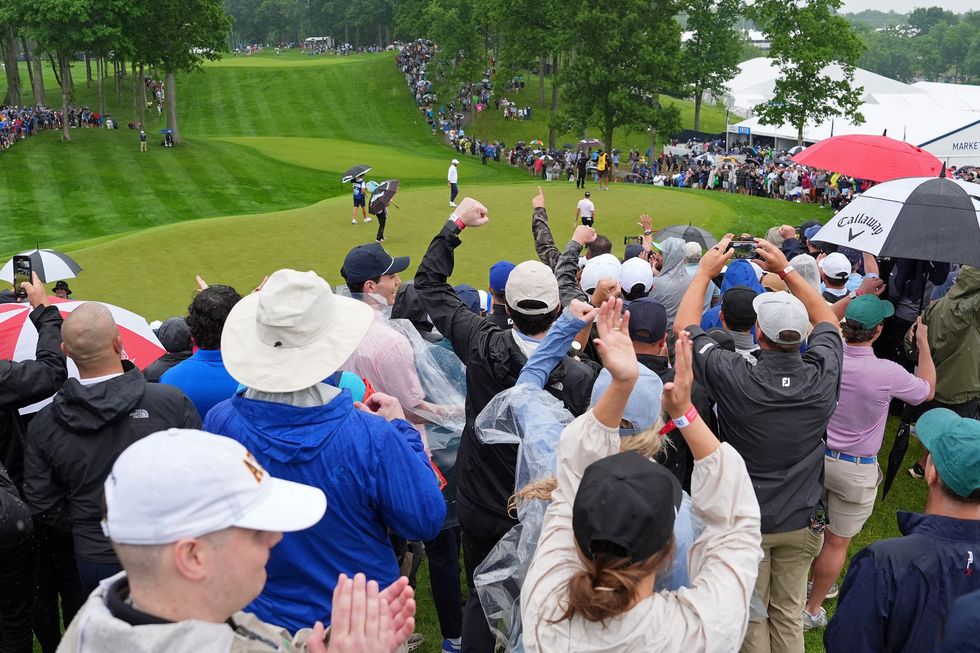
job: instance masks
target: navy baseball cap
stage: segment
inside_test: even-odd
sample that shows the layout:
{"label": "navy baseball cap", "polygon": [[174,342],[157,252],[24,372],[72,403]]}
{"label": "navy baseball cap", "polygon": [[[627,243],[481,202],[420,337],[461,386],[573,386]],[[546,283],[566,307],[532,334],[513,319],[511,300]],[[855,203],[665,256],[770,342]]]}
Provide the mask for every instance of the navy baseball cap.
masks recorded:
{"label": "navy baseball cap", "polygon": [[479,294],[476,289],[466,284],[459,284],[453,289],[458,298],[474,313],[480,315],[481,306]]}
{"label": "navy baseball cap", "polygon": [[625,249],[624,261],[633,258],[640,256],[644,252],[642,244],[632,243],[627,245]]}
{"label": "navy baseball cap", "polygon": [[371,243],[354,247],[347,255],[341,270],[341,274],[348,283],[359,283],[389,274],[394,274],[404,271],[410,265],[410,257],[406,256],[398,257],[393,257],[385,251],[380,243]]}
{"label": "navy baseball cap", "polygon": [[630,302],[627,307],[630,314],[629,327],[629,337],[634,341],[652,344],[660,341],[666,332],[667,320],[666,308],[658,301],[649,297],[643,297]]}
{"label": "navy baseball cap", "polygon": [[489,276],[489,288],[495,292],[504,292],[511,271],[517,266],[511,262],[504,259],[493,264],[490,269]]}

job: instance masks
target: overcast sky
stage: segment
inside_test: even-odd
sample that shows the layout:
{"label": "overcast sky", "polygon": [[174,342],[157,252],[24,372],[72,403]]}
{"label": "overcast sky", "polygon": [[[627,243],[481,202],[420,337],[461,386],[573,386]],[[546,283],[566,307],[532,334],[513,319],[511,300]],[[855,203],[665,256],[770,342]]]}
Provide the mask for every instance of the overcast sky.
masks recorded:
{"label": "overcast sky", "polygon": [[917,7],[940,6],[945,9],[959,13],[963,13],[978,8],[978,3],[974,0],[890,0],[886,1],[880,0],[844,0],[842,11],[847,12],[856,12],[868,9],[874,9],[887,12],[892,9],[900,13],[906,13]]}

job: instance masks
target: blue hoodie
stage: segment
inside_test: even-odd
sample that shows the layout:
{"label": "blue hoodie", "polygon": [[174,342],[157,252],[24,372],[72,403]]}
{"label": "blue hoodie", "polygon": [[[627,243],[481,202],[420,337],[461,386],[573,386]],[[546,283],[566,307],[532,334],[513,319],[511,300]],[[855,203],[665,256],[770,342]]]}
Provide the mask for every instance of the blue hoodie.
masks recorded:
{"label": "blue hoodie", "polygon": [[332,596],[339,573],[363,573],[384,588],[398,578],[399,570],[387,529],[409,540],[430,540],[438,534],[445,518],[445,503],[418,432],[405,420],[386,420],[355,409],[349,391],[344,391],[327,404],[315,407],[300,407],[249,399],[239,394],[216,405],[208,414],[203,429],[242,442],[272,476],[318,487],[327,495],[327,511],[319,523],[303,531],[287,533],[272,551],[266,567],[268,579],[262,592],[246,609],[264,621],[285,627],[292,633],[319,620],[330,623]]}
{"label": "blue hoodie", "polygon": [[[723,279],[720,291],[722,296],[729,289],[736,286],[747,286],[759,294],[766,292],[757,277],[754,269],[746,259],[733,259],[729,264]],[[720,317],[721,306],[720,304],[709,309],[703,313],[700,325],[706,331],[715,328],[723,328]]]}

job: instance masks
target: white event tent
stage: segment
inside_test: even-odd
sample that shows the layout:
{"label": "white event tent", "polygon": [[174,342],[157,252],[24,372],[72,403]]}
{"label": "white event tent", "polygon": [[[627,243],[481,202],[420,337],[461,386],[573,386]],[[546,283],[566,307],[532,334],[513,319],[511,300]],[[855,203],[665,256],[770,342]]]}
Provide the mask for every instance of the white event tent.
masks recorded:
{"label": "white event tent", "polygon": [[[980,165],[980,86],[925,82],[910,85],[861,69],[855,69],[854,85],[863,87],[861,112],[866,120],[858,126],[843,118],[828,119],[817,124],[809,123],[804,128],[804,143],[813,143],[834,135],[851,134],[882,134],[920,146],[952,166]],[[772,98],[778,71],[768,58],[755,58],[740,64],[740,71],[727,85],[726,103],[736,114],[752,116],[753,107]],[[728,126],[731,140],[756,142],[757,137],[764,137],[778,148],[789,148],[796,144],[797,130],[791,125],[764,125],[756,116]],[[834,64],[823,71],[832,79],[843,79],[843,71]]]}

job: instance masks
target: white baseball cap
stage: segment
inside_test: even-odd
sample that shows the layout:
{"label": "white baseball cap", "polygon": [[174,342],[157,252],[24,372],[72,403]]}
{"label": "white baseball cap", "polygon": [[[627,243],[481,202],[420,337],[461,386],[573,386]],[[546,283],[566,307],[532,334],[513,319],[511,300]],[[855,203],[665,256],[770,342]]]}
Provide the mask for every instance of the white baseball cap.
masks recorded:
{"label": "white baseball cap", "polygon": [[651,264],[647,261],[638,257],[634,257],[624,262],[621,266],[619,276],[620,285],[624,292],[629,292],[638,284],[642,284],[645,292],[649,292],[652,287],[654,282],[654,278]]}
{"label": "white baseball cap", "polygon": [[[808,314],[804,304],[798,299],[789,293],[781,292],[766,292],[756,296],[752,303],[753,308],[757,314],[757,321],[763,332],[770,341],[780,344],[794,345],[802,343],[808,331],[809,321]],[[779,335],[789,332],[797,334],[792,338],[784,338]]]}
{"label": "white baseball cap", "polygon": [[[515,310],[526,315],[542,315],[554,310],[558,307],[560,299],[557,280],[551,268],[538,261],[525,261],[516,266],[510,273],[505,288],[506,301],[511,310]],[[531,307],[520,305],[529,301],[537,302],[544,305]]]}
{"label": "white baseball cap", "polygon": [[592,258],[587,261],[582,271],[580,279],[580,286],[584,291],[589,292],[593,291],[601,280],[608,279],[613,279],[618,280],[620,276],[621,263],[614,255],[607,253]]}
{"label": "white baseball cap", "polygon": [[453,159],[450,163],[454,165],[459,164],[459,160],[455,159]]}
{"label": "white baseball cap", "polygon": [[852,269],[852,266],[849,260],[844,254],[838,252],[834,252],[829,254],[821,260],[819,264],[824,273],[829,277],[837,279],[843,279],[849,276]]}
{"label": "white baseball cap", "polygon": [[266,531],[290,532],[305,529],[319,522],[326,510],[326,497],[320,489],[270,476],[243,445],[230,438],[192,429],[171,429],[154,433],[133,443],[118,457],[104,485],[107,514],[102,523],[103,533],[115,543],[139,545],[162,545],[235,527]]}

